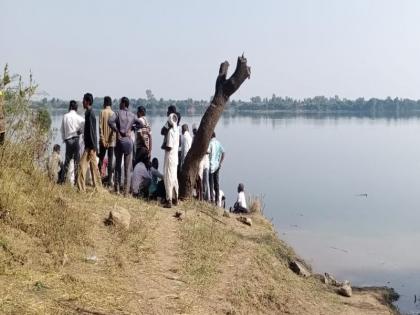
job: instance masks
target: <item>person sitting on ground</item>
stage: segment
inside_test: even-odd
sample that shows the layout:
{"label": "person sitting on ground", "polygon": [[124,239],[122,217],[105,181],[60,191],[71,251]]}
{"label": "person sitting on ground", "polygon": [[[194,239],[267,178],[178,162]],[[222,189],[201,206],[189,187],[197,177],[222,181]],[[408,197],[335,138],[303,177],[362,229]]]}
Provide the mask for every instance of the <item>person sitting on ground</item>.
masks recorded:
{"label": "person sitting on ground", "polygon": [[192,138],[190,134],[189,129],[187,124],[183,124],[185,125],[182,125],[181,147],[181,157],[180,159],[181,167],[183,166],[186,156],[191,147],[192,143]]}
{"label": "person sitting on ground", "polygon": [[152,179],[148,169],[149,163],[148,155],[146,153],[140,157],[138,161],[136,161],[136,165],[133,171],[131,185],[131,190],[134,197],[142,197],[140,198],[148,197],[149,186]]}
{"label": "person sitting on ground", "polygon": [[151,178],[151,182],[149,186],[149,198],[154,199],[161,198],[165,198],[165,188],[163,180],[164,176],[163,175],[159,170],[159,162],[157,158],[155,156],[152,161],[150,171]]}
{"label": "person sitting on ground", "polygon": [[63,175],[62,174],[64,170],[63,163],[61,159],[60,152],[61,148],[59,144],[55,144],[53,148],[53,151],[50,157],[49,157],[47,166],[49,179],[50,178],[54,183],[59,183]]}
{"label": "person sitting on ground", "polygon": [[249,211],[247,208],[246,199],[244,190],[244,186],[241,182],[238,186],[238,195],[237,200],[234,205],[232,212],[237,213],[249,213]]}

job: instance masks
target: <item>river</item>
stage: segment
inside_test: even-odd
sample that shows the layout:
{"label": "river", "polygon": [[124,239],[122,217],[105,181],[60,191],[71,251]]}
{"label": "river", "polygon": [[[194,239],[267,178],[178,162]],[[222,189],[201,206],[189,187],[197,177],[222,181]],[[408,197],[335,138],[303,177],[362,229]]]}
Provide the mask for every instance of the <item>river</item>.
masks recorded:
{"label": "river", "polygon": [[[221,188],[226,194],[228,207],[235,201],[237,183],[244,182],[247,195],[263,196],[265,217],[271,218],[281,238],[287,241],[318,273],[329,272],[340,280],[348,279],[356,286],[388,286],[394,288],[401,296],[396,304],[403,311],[409,314],[420,313],[420,303],[414,304],[414,295],[420,296],[420,251],[415,247],[420,238],[420,117],[386,118],[327,116],[309,116],[277,115],[274,119],[270,115],[242,116],[227,115],[222,117],[216,129],[217,137],[225,147],[226,157],[221,173]],[[154,146],[153,155],[162,160],[160,129],[166,117],[148,117],[154,133]],[[200,117],[183,117],[180,123],[199,123]],[[57,128],[61,122],[61,115],[55,114],[53,118],[53,126]],[[57,132],[54,139],[59,139]]]}

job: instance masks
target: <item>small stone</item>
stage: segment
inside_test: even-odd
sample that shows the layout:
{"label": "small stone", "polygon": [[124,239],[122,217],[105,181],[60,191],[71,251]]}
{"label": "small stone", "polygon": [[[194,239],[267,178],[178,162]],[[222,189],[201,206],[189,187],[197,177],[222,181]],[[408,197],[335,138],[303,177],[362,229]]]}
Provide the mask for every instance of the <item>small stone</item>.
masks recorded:
{"label": "small stone", "polygon": [[289,264],[289,268],[298,275],[305,277],[307,277],[311,276],[311,274],[309,270],[301,263],[298,261],[291,261]]}
{"label": "small stone", "polygon": [[86,258],[86,262],[90,263],[95,264],[97,263],[98,259],[96,255],[88,255]]}
{"label": "small stone", "polygon": [[224,217],[225,217],[229,218],[230,216],[229,212],[228,211],[224,211],[223,216]]}
{"label": "small stone", "polygon": [[345,281],[342,285],[337,291],[337,293],[345,297],[351,297],[352,295],[352,289],[350,283],[347,281]]}
{"label": "small stone", "polygon": [[118,224],[128,230],[130,225],[131,217],[131,216],[127,209],[120,207],[114,207],[114,209],[110,211],[108,219],[107,218],[108,223],[116,225]]}

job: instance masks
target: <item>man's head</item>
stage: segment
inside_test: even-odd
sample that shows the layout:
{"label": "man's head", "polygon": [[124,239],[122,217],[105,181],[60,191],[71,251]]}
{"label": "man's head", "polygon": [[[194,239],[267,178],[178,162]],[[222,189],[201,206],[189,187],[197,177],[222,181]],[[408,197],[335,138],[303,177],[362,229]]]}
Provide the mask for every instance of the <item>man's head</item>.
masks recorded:
{"label": "man's head", "polygon": [[69,104],[69,111],[72,110],[73,110],[77,111],[78,105],[76,101],[75,100],[71,100]]}
{"label": "man's head", "polygon": [[197,133],[198,129],[196,124],[193,124],[192,126],[192,130],[194,137]]}
{"label": "man's head", "polygon": [[85,95],[84,93],[83,100],[83,105],[84,109],[87,109],[91,107],[93,103],[93,95],[90,93],[86,93]]}
{"label": "man's head", "polygon": [[120,109],[128,109],[129,107],[129,99],[126,97],[122,97],[120,101]]}
{"label": "man's head", "polygon": [[61,148],[59,144],[55,144],[53,147],[53,152],[60,153]]}
{"label": "man's head", "polygon": [[137,115],[139,118],[145,116],[146,114],[146,110],[144,106],[139,106],[137,110]]}
{"label": "man's head", "polygon": [[157,158],[156,157],[152,159],[152,167],[156,169],[156,171],[159,167],[159,162]]}
{"label": "man's head", "polygon": [[240,183],[238,186],[238,193],[243,192],[244,192],[244,184]]}
{"label": "man's head", "polygon": [[112,101],[111,97],[107,96],[105,96],[104,99],[103,107],[105,108],[109,106],[110,108],[112,105]]}
{"label": "man's head", "polygon": [[189,128],[187,124],[183,124],[182,127],[182,134],[183,134],[188,131],[189,131]]}
{"label": "man's head", "polygon": [[170,105],[168,108],[167,112],[167,116],[168,116],[173,113],[175,114],[176,112],[176,107],[174,105]]}
{"label": "man's head", "polygon": [[216,138],[216,133],[214,131],[212,134],[212,138]]}

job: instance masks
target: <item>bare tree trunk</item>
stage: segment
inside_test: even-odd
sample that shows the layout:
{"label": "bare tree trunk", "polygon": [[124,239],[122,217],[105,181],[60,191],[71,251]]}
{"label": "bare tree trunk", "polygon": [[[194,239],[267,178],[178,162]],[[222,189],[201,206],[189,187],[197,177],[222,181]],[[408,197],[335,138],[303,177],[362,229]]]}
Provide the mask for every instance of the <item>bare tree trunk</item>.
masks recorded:
{"label": "bare tree trunk", "polygon": [[201,120],[198,130],[191,147],[185,159],[180,178],[180,198],[183,199],[191,198],[194,186],[198,173],[199,164],[204,156],[207,152],[211,137],[222,113],[229,98],[242,84],[246,79],[250,77],[250,67],[248,67],[246,58],[243,55],[238,58],[235,71],[229,79],[226,80],[229,64],[226,60],[220,65],[219,74],[216,81],[215,94],[210,104]]}

